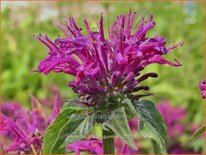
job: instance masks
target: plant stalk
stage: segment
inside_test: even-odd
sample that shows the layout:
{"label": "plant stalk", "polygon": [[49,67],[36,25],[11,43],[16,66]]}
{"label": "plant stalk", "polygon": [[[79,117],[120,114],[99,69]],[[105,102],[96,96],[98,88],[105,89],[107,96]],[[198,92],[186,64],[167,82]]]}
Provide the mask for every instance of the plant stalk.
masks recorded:
{"label": "plant stalk", "polygon": [[157,143],[153,140],[151,140],[151,141],[153,148],[154,154],[161,154],[161,151],[160,153],[157,145]]}
{"label": "plant stalk", "polygon": [[107,130],[102,129],[103,146],[103,153],[106,154],[114,154],[114,133],[111,129],[107,128],[109,129]]}

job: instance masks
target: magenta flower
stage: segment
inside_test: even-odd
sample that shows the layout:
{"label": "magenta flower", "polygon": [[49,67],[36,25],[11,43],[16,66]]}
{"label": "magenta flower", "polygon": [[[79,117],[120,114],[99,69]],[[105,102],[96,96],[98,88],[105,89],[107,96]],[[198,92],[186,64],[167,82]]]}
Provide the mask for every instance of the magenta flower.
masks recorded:
{"label": "magenta flower", "polygon": [[80,154],[80,151],[84,151],[94,154],[103,154],[102,149],[102,142],[100,140],[94,139],[90,139],[88,140],[78,141],[71,144],[68,144],[67,147],[68,150],[76,152],[74,153],[78,155]]}
{"label": "magenta flower", "polygon": [[174,145],[170,148],[169,148],[168,152],[169,150],[169,154],[201,154],[201,151],[197,150],[199,151],[196,151],[192,148],[188,148],[186,149],[181,146],[181,144],[176,144]]}
{"label": "magenta flower", "polygon": [[1,126],[1,131],[2,137],[7,141],[9,140],[13,143],[6,148],[6,144],[3,145],[4,151],[7,153],[19,153],[17,154],[24,153],[41,153],[43,136],[48,126],[54,119],[58,113],[59,113],[60,109],[58,102],[58,94],[56,94],[54,99],[54,103],[51,116],[46,113],[46,109],[44,107],[36,98],[32,96],[32,110],[28,111],[22,107],[17,103],[5,103],[1,105],[1,114],[0,112],[1,118],[0,122]]}
{"label": "magenta flower", "polygon": [[186,116],[186,110],[184,108],[180,107],[175,107],[169,102],[160,102],[157,106],[157,107],[159,111],[163,117],[165,121],[167,127],[168,133],[168,138],[171,139],[177,137],[177,135],[181,135],[181,132],[182,134],[184,130],[184,126],[181,122]]}
{"label": "magenta flower", "polygon": [[[180,136],[185,134],[189,134],[190,137],[193,133],[194,134],[195,129],[197,129],[201,126],[198,124],[190,124],[190,126],[184,124],[184,120],[187,116],[186,115],[186,110],[184,107],[176,106],[171,106],[173,105],[169,102],[160,102],[157,106],[158,109],[162,115],[165,121],[167,127],[168,133],[168,138],[170,143],[168,145],[168,149],[167,149],[169,154],[196,154],[201,153],[201,150],[195,150],[191,147],[185,147],[183,146],[181,141],[180,140]],[[172,138],[172,142],[171,140]]]}
{"label": "magenta flower", "polygon": [[202,98],[205,99],[206,97],[206,80],[203,80],[199,82],[199,86],[201,93]]}
{"label": "magenta flower", "polygon": [[[166,64],[172,66],[178,66],[182,65],[176,60],[176,62],[171,62],[163,58],[163,56],[169,53],[174,49],[182,45],[182,43],[172,44],[168,47],[164,46],[166,42],[164,37],[157,35],[153,37],[147,37],[146,33],[155,26],[155,23],[152,16],[148,16],[146,19],[142,17],[142,21],[136,30],[133,33],[133,24],[136,14],[130,11],[127,15],[122,15],[118,16],[116,21],[112,23],[107,39],[104,33],[104,22],[102,14],[98,26],[98,30],[94,31],[90,28],[87,20],[84,20],[85,29],[87,33],[85,37],[81,31],[83,28],[78,27],[73,18],[74,17],[65,18],[66,26],[60,23],[58,25],[65,35],[63,38],[59,37],[53,42],[47,35],[34,35],[35,38],[49,48],[49,56],[40,62],[38,69],[35,71],[47,74],[51,72],[63,72],[72,75],[76,78],[68,84],[82,99],[82,103],[88,106],[95,106],[107,101],[110,97],[122,95],[127,95],[140,90],[148,90],[148,86],[141,86],[140,83],[150,77],[157,77],[157,73],[151,73],[141,74],[141,71],[147,66],[154,63],[161,64]],[[131,97],[138,99],[140,97],[150,95],[148,94],[140,94]]]}

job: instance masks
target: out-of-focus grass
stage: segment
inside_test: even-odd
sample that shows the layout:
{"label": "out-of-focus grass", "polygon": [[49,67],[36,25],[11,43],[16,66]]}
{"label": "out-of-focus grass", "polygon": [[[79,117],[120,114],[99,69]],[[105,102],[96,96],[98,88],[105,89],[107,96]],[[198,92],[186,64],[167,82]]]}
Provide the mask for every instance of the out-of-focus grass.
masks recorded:
{"label": "out-of-focus grass", "polygon": [[[60,2],[55,4],[55,8],[59,14],[55,19],[62,20],[62,16],[74,15],[77,19],[77,23],[83,26],[83,18],[87,18],[93,27],[95,27],[95,18],[99,19],[100,12],[104,12],[105,18],[105,31],[109,30],[107,25],[112,23],[117,15],[128,12],[130,8],[135,11],[140,15],[146,16],[152,13],[156,22],[156,27],[148,35],[155,35],[155,33],[165,36],[168,45],[174,41],[184,41],[183,47],[170,54],[168,58],[177,58],[184,66],[177,68],[166,66],[151,65],[146,71],[159,72],[159,78],[149,80],[144,83],[150,85],[151,91],[158,95],[151,98],[156,102],[163,99],[169,100],[176,105],[182,105],[186,107],[188,112],[188,123],[194,122],[199,123],[203,123],[203,104],[198,87],[198,81],[204,78],[204,42],[205,38],[204,11],[204,7],[203,3],[179,2],[129,2],[125,3],[121,2],[102,2],[98,3],[88,2]],[[53,40],[58,34],[62,34],[56,26],[52,24],[53,17],[51,15],[47,20],[39,21],[39,11],[46,9],[46,6],[43,7],[33,2],[28,8],[16,11],[5,7],[2,11],[2,38],[1,42],[2,46],[2,87],[2,97],[8,100],[15,100],[27,104],[29,99],[28,92],[40,98],[45,97],[49,94],[47,87],[51,85],[55,85],[59,87],[60,93],[64,98],[71,98],[76,95],[65,84],[73,77],[60,73],[52,73],[47,76],[36,73],[32,73],[31,70],[36,69],[39,61],[47,55],[47,49],[32,37],[32,34],[36,34],[40,32],[47,33]],[[24,15],[20,20],[16,20],[23,15]]]}

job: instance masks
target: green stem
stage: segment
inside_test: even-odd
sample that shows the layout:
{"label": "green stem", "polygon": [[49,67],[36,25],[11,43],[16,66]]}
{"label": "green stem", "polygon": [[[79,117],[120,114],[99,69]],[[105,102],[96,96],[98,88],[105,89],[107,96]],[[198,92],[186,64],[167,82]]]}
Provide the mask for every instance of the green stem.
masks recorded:
{"label": "green stem", "polygon": [[161,152],[159,151],[157,143],[153,140],[151,140],[151,141],[153,148],[154,154],[161,154]]}
{"label": "green stem", "polygon": [[110,129],[106,130],[102,129],[103,131],[102,130],[103,144],[103,150],[104,154],[114,154],[114,132]]}

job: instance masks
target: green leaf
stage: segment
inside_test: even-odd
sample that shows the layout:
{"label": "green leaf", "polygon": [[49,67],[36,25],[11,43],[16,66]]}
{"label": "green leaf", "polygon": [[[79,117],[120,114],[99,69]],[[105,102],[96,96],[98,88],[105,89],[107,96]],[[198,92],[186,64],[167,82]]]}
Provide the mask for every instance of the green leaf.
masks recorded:
{"label": "green leaf", "polygon": [[90,113],[92,113],[94,111],[93,107],[84,107],[80,105],[79,105],[76,103],[80,101],[78,99],[74,99],[72,100],[67,101],[69,102],[64,102],[62,109],[63,110],[66,108],[83,108],[89,112]]}
{"label": "green leaf", "polygon": [[[90,118],[90,115],[86,116],[83,114],[84,108],[69,107],[62,110],[62,112],[58,115],[54,121],[47,129],[46,133],[44,137],[43,148],[43,154],[51,154],[56,153],[60,154],[65,153],[65,148],[66,144],[64,143],[67,137],[70,136],[72,142],[72,137],[73,133],[74,133],[80,128],[83,130],[85,122],[86,119],[87,121],[89,116]],[[76,139],[81,139],[83,138],[79,136],[73,137],[73,139],[78,140]],[[86,132],[81,134],[83,134],[83,135],[88,133]],[[92,125],[91,128],[92,130]]]}
{"label": "green leaf", "polygon": [[121,101],[123,102],[121,102],[125,109],[125,112],[127,116],[128,120],[136,116],[137,117],[139,118],[139,116],[137,112],[130,99],[126,98]]}
{"label": "green leaf", "polygon": [[137,111],[140,115],[140,130],[139,132],[142,137],[152,139],[154,144],[156,153],[160,153],[165,154],[167,153],[166,148],[166,141],[167,131],[165,123],[162,117],[159,112],[156,108],[154,104],[150,101],[146,100],[141,100],[139,101],[135,101],[133,102],[135,107]]}
{"label": "green leaf", "polygon": [[113,132],[123,140],[123,141],[134,149],[137,149],[136,145],[134,141],[132,133],[128,125],[127,117],[125,111],[124,107],[121,107],[119,108],[115,110],[114,110],[109,119],[109,120],[102,124],[108,127],[113,130]]}
{"label": "green leaf", "polygon": [[[62,131],[65,130],[65,126],[66,128],[69,124],[74,123],[78,124],[82,121],[84,120],[80,119],[79,120],[75,119],[77,121],[75,122],[70,122],[74,120],[70,118],[74,116],[77,114],[82,112],[83,110],[84,109],[70,108],[66,108],[58,115],[57,116],[53,123],[49,126],[44,137],[43,148],[43,154],[47,154],[52,153],[52,148],[58,140],[59,141],[60,141],[59,136]],[[70,132],[74,130],[74,129],[72,130],[66,132]],[[64,141],[64,139],[60,139],[62,140],[63,143]],[[74,126],[71,126],[71,130],[73,127]]]}
{"label": "green leaf", "polygon": [[203,126],[201,127],[195,131],[195,133],[190,137],[191,138],[182,144],[184,145],[193,141],[206,131],[206,126]]}
{"label": "green leaf", "polygon": [[82,107],[74,103],[70,102],[64,102],[64,104],[62,108],[63,109],[72,107],[77,108],[78,108]]}
{"label": "green leaf", "polygon": [[93,129],[95,123],[95,119],[96,113],[93,113],[91,114],[83,117],[85,118],[71,134],[67,136],[66,140],[65,141],[61,146],[61,147],[74,142],[80,139],[85,139],[87,134],[91,132]]}

